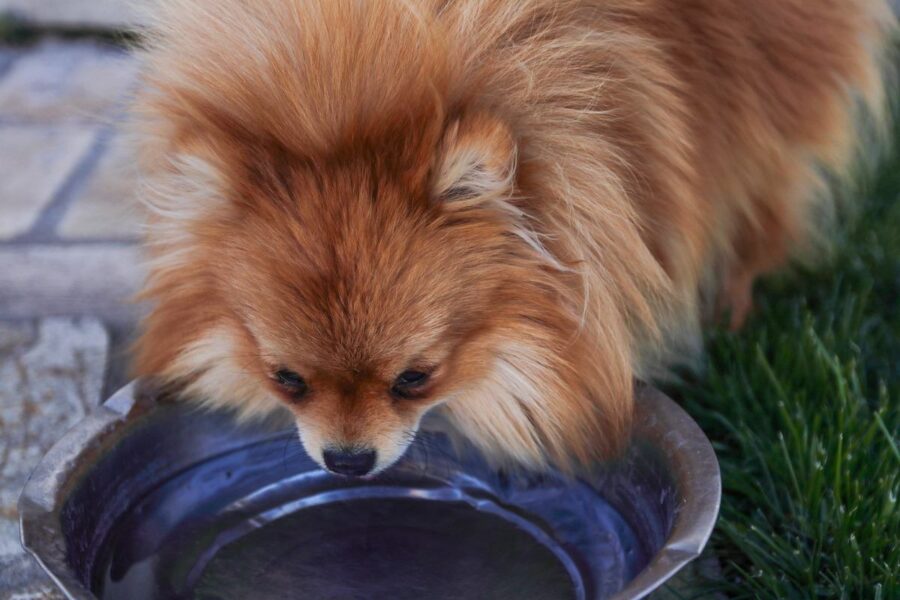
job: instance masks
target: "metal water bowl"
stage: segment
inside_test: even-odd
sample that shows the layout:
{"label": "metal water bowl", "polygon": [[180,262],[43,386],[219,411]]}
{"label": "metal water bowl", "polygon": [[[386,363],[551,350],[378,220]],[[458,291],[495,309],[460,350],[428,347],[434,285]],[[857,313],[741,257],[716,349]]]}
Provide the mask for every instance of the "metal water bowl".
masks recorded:
{"label": "metal water bowl", "polygon": [[153,391],[131,383],[65,435],[40,462],[19,501],[23,543],[68,597],[139,600],[160,598],[461,599],[641,598],[653,591],[701,552],[715,524],[720,500],[720,478],[715,454],[700,428],[673,401],[649,387],[639,388],[633,442],[625,457],[575,481],[556,474],[514,474],[495,471],[472,450],[449,443],[439,416],[430,422],[400,463],[372,480],[345,479],[323,472],[303,453],[294,433],[260,426],[236,426],[228,417],[161,400]]}

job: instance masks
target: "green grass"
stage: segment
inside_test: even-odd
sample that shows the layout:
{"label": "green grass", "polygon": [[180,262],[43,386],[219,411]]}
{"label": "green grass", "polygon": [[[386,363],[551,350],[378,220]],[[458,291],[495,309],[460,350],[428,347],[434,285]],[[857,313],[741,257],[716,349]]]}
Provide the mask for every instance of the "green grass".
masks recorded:
{"label": "green grass", "polygon": [[[705,367],[699,375],[670,389],[714,442],[724,477],[721,516],[711,543],[722,564],[722,577],[708,584],[710,589],[740,598],[900,598],[900,378],[900,162],[896,154],[884,162],[862,193],[861,212],[840,230],[834,253],[814,270],[801,270],[762,283],[756,293],[756,312],[746,327],[736,334],[716,330],[709,335]],[[900,127],[895,142],[900,148]]]}

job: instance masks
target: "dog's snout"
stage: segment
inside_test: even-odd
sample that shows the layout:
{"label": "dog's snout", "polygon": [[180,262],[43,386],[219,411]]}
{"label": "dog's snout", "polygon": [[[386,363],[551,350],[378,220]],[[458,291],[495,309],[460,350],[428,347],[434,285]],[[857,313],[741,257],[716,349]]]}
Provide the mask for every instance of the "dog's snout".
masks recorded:
{"label": "dog's snout", "polygon": [[354,449],[350,450],[342,448],[324,449],[323,456],[326,467],[331,471],[342,475],[353,476],[361,476],[370,472],[374,467],[376,460],[376,450],[367,449],[360,450]]}

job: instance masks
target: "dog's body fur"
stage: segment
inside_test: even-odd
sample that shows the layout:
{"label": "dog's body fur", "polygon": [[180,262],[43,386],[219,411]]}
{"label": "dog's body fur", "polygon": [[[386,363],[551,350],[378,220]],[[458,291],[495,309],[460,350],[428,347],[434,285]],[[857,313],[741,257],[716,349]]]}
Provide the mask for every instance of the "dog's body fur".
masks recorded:
{"label": "dog's body fur", "polygon": [[[616,451],[628,435],[633,379],[655,375],[697,346],[700,317],[717,298],[738,325],[749,308],[751,283],[809,240],[823,196],[823,171],[842,173],[851,160],[859,107],[878,115],[884,96],[879,62],[893,17],[882,0],[179,0],[166,0],[146,58],[148,90],[141,98],[145,159],[154,211],[149,232],[151,272],[145,296],[155,302],[138,346],[137,371],[176,384],[190,396],[252,416],[288,407],[296,416],[302,439],[313,458],[330,443],[375,446],[382,469],[401,454],[424,411],[438,403],[474,443],[496,456],[531,466],[589,461]],[[412,364],[434,369],[425,399],[399,402],[386,394],[393,376]],[[293,404],[268,383],[272,370],[287,364],[309,382],[310,397]]]}

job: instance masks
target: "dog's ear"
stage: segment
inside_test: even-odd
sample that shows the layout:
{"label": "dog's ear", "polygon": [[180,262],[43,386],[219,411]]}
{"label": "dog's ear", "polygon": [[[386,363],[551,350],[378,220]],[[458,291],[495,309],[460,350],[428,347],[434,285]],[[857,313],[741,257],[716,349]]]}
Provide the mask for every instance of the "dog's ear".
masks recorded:
{"label": "dog's ear", "polygon": [[145,206],[154,217],[153,222],[164,221],[177,226],[209,216],[212,211],[216,211],[228,206],[225,196],[225,185],[220,165],[205,152],[192,145],[173,150],[169,155],[156,158],[153,163],[145,168],[141,197]]}
{"label": "dog's ear", "polygon": [[182,142],[179,146],[170,148],[168,153],[157,157],[148,173],[143,197],[148,208],[162,217],[169,216],[185,220],[208,218],[214,211],[220,214],[251,204],[256,190],[264,190],[272,200],[286,196],[289,185],[289,174],[283,154],[270,148],[242,143],[242,153],[230,151],[238,142],[212,139],[193,138]]}
{"label": "dog's ear", "polygon": [[508,197],[513,192],[516,161],[516,146],[509,129],[503,122],[488,114],[476,114],[462,117],[454,121],[446,128],[439,152],[432,184],[432,198],[449,208],[462,208],[481,205]]}
{"label": "dog's ear", "polygon": [[432,198],[448,211],[461,212],[478,211],[481,215],[504,223],[511,233],[520,238],[547,264],[556,270],[569,271],[543,244],[538,233],[533,229],[516,191],[517,145],[510,129],[502,120],[483,112],[462,117],[451,123],[445,130],[432,180]]}

